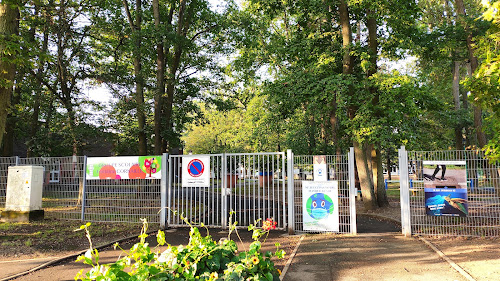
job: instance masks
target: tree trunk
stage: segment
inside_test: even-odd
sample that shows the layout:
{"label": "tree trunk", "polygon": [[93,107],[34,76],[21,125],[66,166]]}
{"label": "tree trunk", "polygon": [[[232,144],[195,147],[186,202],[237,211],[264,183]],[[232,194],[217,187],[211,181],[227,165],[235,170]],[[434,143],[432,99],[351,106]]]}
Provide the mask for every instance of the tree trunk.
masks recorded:
{"label": "tree trunk", "polygon": [[[460,109],[460,91],[459,87],[460,79],[460,62],[456,61],[454,62],[453,79],[453,83],[452,88],[454,104],[455,112],[456,110],[457,114]],[[464,148],[463,143],[462,128],[461,124],[456,124],[455,131],[455,142],[456,150],[463,150]]]}
{"label": "tree trunk", "polygon": [[[157,57],[156,61],[157,65],[156,78],[156,89],[154,100],[154,135],[155,133],[154,142],[154,152],[157,156],[163,153],[162,148],[161,125],[162,105],[162,101],[164,97],[165,93],[165,69],[166,63],[164,53],[164,44],[162,35],[157,35],[156,38],[157,41],[156,44]],[[153,0],[153,11],[155,27],[157,34],[161,34],[161,22],[160,15],[159,0]]]}
{"label": "tree trunk", "polygon": [[[182,53],[183,49],[182,41],[178,40],[174,46],[174,52],[172,56],[171,55],[172,59],[167,76],[166,95],[166,99],[165,110],[164,114],[166,126],[166,131],[169,136],[165,139],[163,151],[172,149],[169,138],[174,132],[172,116],[173,118],[173,106],[176,82],[177,73],[180,63]],[[176,32],[179,37],[185,37],[189,28],[189,15],[186,16],[186,0],[181,0],[179,5],[178,22],[177,30]]]}
{"label": "tree trunk", "polygon": [[3,156],[7,157],[14,156],[14,137],[18,116],[18,112],[14,108],[20,101],[21,96],[21,92],[19,82],[21,80],[25,77],[23,72],[18,74],[18,81],[16,81],[16,86],[13,93],[11,100],[11,107],[12,109],[7,118],[6,129],[3,144]]}
{"label": "tree trunk", "polygon": [[142,40],[141,26],[142,24],[142,4],[141,0],[136,0],[136,8],[135,23],[131,16],[128,5],[127,0],[123,0],[122,2],[124,6],[130,26],[133,32],[134,48],[134,72],[136,88],[135,91],[136,107],[137,111],[138,133],[138,155],[147,155],[147,140],[145,130],[145,123],[146,119],[144,109],[145,109],[144,98],[144,81],[142,73],[142,52],[141,54]]}
{"label": "tree trunk", "polygon": [[[27,157],[33,157],[33,148],[36,137],[40,126],[39,121],[40,108],[42,96],[42,91],[36,91],[35,95],[35,99],[33,107],[33,112],[31,117],[27,149]],[[43,32],[43,40],[41,52],[43,54],[47,52],[48,46],[49,33],[47,29],[47,24],[45,24]],[[45,59],[42,55],[38,60],[38,64],[37,75],[40,75],[43,71],[45,63]],[[38,88],[41,89],[43,84],[38,80]],[[49,18],[46,15],[46,22],[50,22]],[[34,31],[33,33],[33,43],[34,41]],[[50,120],[46,120],[47,124]]]}
{"label": "tree trunk", "polygon": [[[478,66],[478,60],[474,53],[475,49],[473,39],[473,35],[470,29],[465,20],[466,13],[464,5],[462,0],[456,0],[456,8],[459,18],[458,20],[463,24],[466,34],[466,40],[471,70],[469,74],[471,76],[473,75]],[[478,106],[473,106],[474,114],[474,127],[476,132],[477,144],[479,148],[483,148],[487,143],[485,135],[483,131],[482,118],[482,109]],[[474,96],[474,93],[471,94]]]}
{"label": "tree trunk", "polygon": [[368,168],[368,161],[366,152],[367,146],[360,146],[360,144],[354,141],[354,145],[356,164],[361,190],[363,198],[364,211],[373,210],[377,208],[376,200],[374,192],[372,178]]}
{"label": "tree trunk", "polygon": [[388,206],[389,204],[385,188],[384,175],[383,176],[382,158],[381,153],[379,149],[372,149],[372,159],[373,163],[372,168],[373,168],[374,184],[374,193],[376,194],[378,206],[383,207]]}
{"label": "tree trunk", "polygon": [[19,11],[17,7],[8,3],[3,2],[0,5],[0,33],[5,36],[0,42],[0,121],[0,145],[3,141],[3,137],[6,125],[7,116],[13,89],[13,84],[16,71],[16,66],[14,62],[15,56],[12,52],[4,52],[12,39],[11,36],[18,34],[19,24],[18,20],[19,18]]}

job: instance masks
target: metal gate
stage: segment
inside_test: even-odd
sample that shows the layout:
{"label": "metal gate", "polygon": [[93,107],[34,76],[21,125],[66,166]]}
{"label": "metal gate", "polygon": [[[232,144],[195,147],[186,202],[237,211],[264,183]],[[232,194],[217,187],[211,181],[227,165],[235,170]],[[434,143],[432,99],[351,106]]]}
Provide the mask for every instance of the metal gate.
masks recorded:
{"label": "metal gate", "polygon": [[[357,234],[356,221],[356,214],[355,201],[356,191],[354,183],[355,179],[354,170],[354,152],[351,147],[349,154],[341,155],[327,155],[326,157],[328,176],[328,181],[338,181],[339,229],[341,233]],[[302,232],[311,232],[304,229],[303,224],[304,220],[303,213],[302,182],[307,181],[313,181],[313,156],[309,155],[300,155],[294,156],[290,150],[288,155],[293,161],[291,167],[294,167],[289,173],[289,178],[290,190],[294,191],[289,193],[289,202],[293,202],[289,215],[291,217],[290,222],[293,231]]]}
{"label": "metal gate", "polygon": [[[283,229],[287,226],[286,207],[286,160],[284,152],[268,153],[219,154],[203,155],[171,155],[169,159],[166,221],[169,226],[186,226],[187,222],[207,225],[205,226],[227,228],[230,219],[240,227],[246,227],[259,219],[263,220],[270,218],[277,222],[277,228]],[[184,160],[196,157],[210,158],[210,176],[209,185],[200,187],[183,186],[182,175],[182,167],[189,164]]]}

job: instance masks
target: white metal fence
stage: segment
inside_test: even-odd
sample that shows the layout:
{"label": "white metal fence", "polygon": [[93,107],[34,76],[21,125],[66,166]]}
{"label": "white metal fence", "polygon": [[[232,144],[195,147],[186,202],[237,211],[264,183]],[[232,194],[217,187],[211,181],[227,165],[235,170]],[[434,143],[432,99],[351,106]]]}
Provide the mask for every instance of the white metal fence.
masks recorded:
{"label": "white metal fence", "polygon": [[25,165],[44,166],[44,180],[42,206],[46,212],[46,216],[55,218],[75,220],[80,219],[81,213],[82,193],[84,184],[83,180],[84,166],[84,157],[71,156],[69,157],[50,157],[18,158],[18,165]]}
{"label": "white metal fence", "polygon": [[283,229],[286,225],[286,161],[284,152],[277,152],[273,153],[218,154],[206,155],[195,155],[199,157],[210,157],[210,186],[198,187],[188,187],[182,185],[182,166],[189,164],[182,161],[187,157],[193,157],[188,155],[171,156],[169,163],[168,198],[167,206],[169,210],[176,210],[177,214],[168,210],[167,216],[168,225],[175,226],[182,226],[187,224],[181,219],[180,215],[191,221],[213,227],[227,227],[230,215],[233,222],[238,222],[238,226],[245,227],[259,219],[271,218],[277,222],[277,227]]}
{"label": "white metal fence", "polygon": [[[356,192],[354,185],[354,153],[352,149],[348,155],[326,155],[328,179],[338,181],[339,231],[341,233],[357,234],[356,221],[355,196]],[[293,194],[288,201],[293,202],[293,213],[292,224],[295,231],[302,232],[312,232],[304,229],[303,224],[303,214],[302,181],[313,181],[313,156],[307,155],[293,156],[293,176],[293,190]]]}
{"label": "white metal fence", "polygon": [[6,191],[8,172],[8,167],[17,165],[18,157],[0,157],[0,208],[1,208],[5,205],[6,195]]}
{"label": "white metal fence", "polygon": [[[181,216],[191,222],[213,227],[228,227],[229,217],[241,227],[245,227],[260,219],[273,218],[280,230],[288,227],[289,231],[303,231],[301,181],[312,180],[312,156],[295,156],[290,150],[287,152],[230,154],[194,155],[163,155],[162,166],[169,169],[162,169],[162,179],[86,179],[86,156],[78,157],[0,158],[0,208],[4,208],[8,166],[21,165],[35,165],[44,167],[43,207],[48,217],[73,220],[117,222],[140,222],[139,218],[147,218],[149,222],[172,226],[186,226]],[[341,233],[356,233],[354,178],[353,150],[349,155],[327,156],[329,179],[339,181],[339,217]],[[209,184],[202,187],[183,186],[182,175],[183,159],[196,156],[210,159]]]}
{"label": "white metal fence", "polygon": [[[408,152],[403,148],[399,150],[400,157],[402,217],[403,233],[407,235],[413,234],[422,235],[457,236],[500,236],[500,200],[499,196],[500,180],[499,176],[500,166],[491,163],[486,159],[481,151],[414,151]],[[427,188],[430,181],[443,176],[445,183],[450,173],[450,168],[442,175],[442,168],[433,170],[434,166],[424,165],[428,163],[439,164],[440,161],[453,161],[465,163],[466,187],[467,200],[458,199],[454,201],[450,196],[444,196],[446,200],[442,202],[441,207],[463,208],[467,205],[467,210],[461,212],[467,215],[459,216],[442,216],[429,215],[427,209],[431,207],[426,205],[426,194],[424,189],[427,181]],[[410,167],[405,169],[402,167]]]}

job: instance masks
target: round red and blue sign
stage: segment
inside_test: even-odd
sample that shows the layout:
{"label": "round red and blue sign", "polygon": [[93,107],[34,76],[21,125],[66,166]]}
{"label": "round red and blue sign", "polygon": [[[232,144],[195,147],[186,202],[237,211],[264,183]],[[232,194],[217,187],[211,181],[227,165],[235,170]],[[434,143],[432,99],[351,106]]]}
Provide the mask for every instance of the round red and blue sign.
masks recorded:
{"label": "round red and blue sign", "polygon": [[199,177],[203,174],[204,170],[204,165],[202,161],[198,159],[194,159],[189,162],[188,167],[187,169],[190,176],[195,177]]}

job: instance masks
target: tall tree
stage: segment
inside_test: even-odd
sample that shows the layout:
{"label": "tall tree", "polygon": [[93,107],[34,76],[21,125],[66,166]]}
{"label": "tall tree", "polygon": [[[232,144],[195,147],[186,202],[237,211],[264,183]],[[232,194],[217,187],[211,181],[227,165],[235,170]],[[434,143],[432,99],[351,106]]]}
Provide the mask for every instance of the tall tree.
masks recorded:
{"label": "tall tree", "polygon": [[[457,14],[458,16],[457,20],[463,27],[465,31],[466,37],[466,42],[468,51],[470,67],[470,72],[471,77],[478,67],[478,59],[475,53],[475,50],[473,38],[474,35],[470,29],[466,19],[467,15],[463,0],[455,0]],[[485,135],[483,129],[483,124],[482,109],[478,106],[474,106],[474,126],[476,131],[477,143],[480,148],[483,148],[487,143]]]}
{"label": "tall tree", "polygon": [[132,33],[134,49],[133,54],[133,59],[135,83],[135,97],[137,114],[138,134],[138,155],[147,155],[147,141],[145,129],[146,120],[144,98],[144,80],[142,66],[142,36],[143,38],[142,29],[143,14],[142,7],[142,0],[135,0],[135,21],[131,14],[127,0],[123,0],[123,4]]}
{"label": "tall tree", "polygon": [[2,1],[0,4],[0,80],[0,144],[2,143],[4,134],[11,97],[13,89],[14,79],[16,71],[16,62],[15,64],[16,55],[19,51],[19,45],[15,43],[17,42],[16,35],[18,35],[19,23],[19,9],[16,3],[12,3],[9,1]]}

